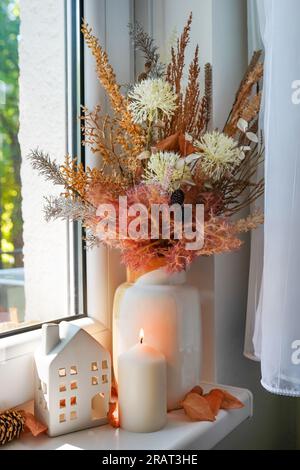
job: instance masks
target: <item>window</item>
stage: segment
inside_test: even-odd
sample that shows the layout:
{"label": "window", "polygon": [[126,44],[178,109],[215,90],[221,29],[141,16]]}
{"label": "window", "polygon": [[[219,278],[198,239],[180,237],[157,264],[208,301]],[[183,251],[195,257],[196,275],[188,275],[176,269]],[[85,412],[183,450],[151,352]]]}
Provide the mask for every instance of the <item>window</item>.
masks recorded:
{"label": "window", "polygon": [[66,375],[66,369],[64,368],[60,368],[58,371],[59,377],[65,377]]}
{"label": "window", "polygon": [[99,381],[98,382],[98,377],[96,376],[92,376],[91,380],[91,384],[94,385],[98,385]]}
{"label": "window", "polygon": [[60,399],[59,403],[59,407],[61,408],[65,408],[66,406],[66,400],[64,399]]}
{"label": "window", "polygon": [[77,385],[77,381],[72,381],[70,384],[70,389],[73,390],[77,389],[78,388]]}
{"label": "window", "polygon": [[70,369],[70,374],[73,375],[77,375],[77,366],[71,366]]}
{"label": "window", "polygon": [[36,328],[43,322],[85,314],[85,253],[82,240],[82,228],[78,225],[58,221],[46,223],[43,216],[43,196],[55,193],[54,188],[33,172],[26,158],[30,150],[38,147],[50,153],[53,157],[62,162],[67,153],[84,161],[84,153],[80,143],[81,139],[79,119],[80,105],[84,103],[83,88],[83,78],[81,73],[82,53],[80,26],[83,2],[79,0],[44,0],[42,9],[40,0],[1,0],[0,7],[0,223],[0,336],[5,336],[29,328]]}
{"label": "window", "polygon": [[74,406],[77,405],[77,398],[76,396],[72,396],[70,399],[70,406]]}

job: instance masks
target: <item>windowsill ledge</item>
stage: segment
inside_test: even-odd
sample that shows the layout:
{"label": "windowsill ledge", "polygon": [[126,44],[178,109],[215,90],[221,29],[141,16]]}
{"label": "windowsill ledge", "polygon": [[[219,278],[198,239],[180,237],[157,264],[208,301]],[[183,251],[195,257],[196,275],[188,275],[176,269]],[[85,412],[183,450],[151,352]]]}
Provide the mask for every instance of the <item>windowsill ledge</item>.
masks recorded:
{"label": "windowsill ledge", "polygon": [[[251,392],[245,389],[225,386],[220,386],[237,397],[245,405],[243,409],[228,411],[220,410],[215,422],[192,422],[187,418],[182,410],[169,413],[168,422],[164,429],[155,433],[141,434],[131,433],[121,430],[116,430],[107,425],[97,428],[77,432],[53,438],[43,435],[35,438],[27,434],[20,439],[5,446],[2,450],[56,450],[64,446],[68,449],[101,450],[173,450],[208,450],[214,447],[245,420],[252,416],[253,401]],[[217,386],[204,383],[202,385],[205,392]]]}

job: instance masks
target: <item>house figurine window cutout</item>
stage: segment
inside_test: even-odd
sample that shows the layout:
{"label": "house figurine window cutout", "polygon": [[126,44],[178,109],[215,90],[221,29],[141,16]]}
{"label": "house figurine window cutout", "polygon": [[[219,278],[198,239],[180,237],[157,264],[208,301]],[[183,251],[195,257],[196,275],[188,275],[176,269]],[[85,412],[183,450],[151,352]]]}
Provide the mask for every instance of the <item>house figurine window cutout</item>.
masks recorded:
{"label": "house figurine window cutout", "polygon": [[37,418],[48,426],[48,436],[55,436],[107,423],[107,415],[109,404],[111,388],[111,360],[109,352],[86,331],[80,327],[70,322],[62,322],[58,324],[42,324],[42,341],[35,353],[35,370],[36,374],[35,389],[35,414]]}

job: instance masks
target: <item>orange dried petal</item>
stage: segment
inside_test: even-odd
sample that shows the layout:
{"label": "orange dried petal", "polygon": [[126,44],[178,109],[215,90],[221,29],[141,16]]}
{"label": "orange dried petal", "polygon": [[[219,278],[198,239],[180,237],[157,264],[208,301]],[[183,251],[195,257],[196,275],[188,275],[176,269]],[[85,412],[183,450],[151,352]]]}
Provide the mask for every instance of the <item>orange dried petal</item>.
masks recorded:
{"label": "orange dried petal", "polygon": [[22,414],[24,415],[25,419],[25,426],[32,434],[35,437],[43,433],[48,429],[46,425],[43,424],[36,419],[32,413],[23,411]]}
{"label": "orange dried petal", "polygon": [[224,397],[224,394],[222,390],[216,389],[212,389],[208,394],[204,395],[204,397],[207,401],[209,405],[214,416],[218,416],[217,415],[222,405]]}
{"label": "orange dried petal", "polygon": [[179,149],[178,138],[179,134],[178,132],[169,136],[163,140],[157,143],[155,146],[158,150],[163,151],[172,151],[177,152]]}
{"label": "orange dried petal", "polygon": [[[244,405],[242,402],[225,390],[220,390],[222,391],[223,395],[223,399],[221,407],[221,409],[227,409],[225,410],[235,409],[239,409],[244,407]],[[219,390],[221,389],[213,389],[215,390]]]}
{"label": "orange dried petal", "polygon": [[185,412],[189,417],[193,421],[214,421],[215,418],[206,399],[197,393],[189,393],[185,398],[182,404]]}
{"label": "orange dried petal", "polygon": [[228,392],[224,390],[223,389],[224,397],[222,404],[222,409],[239,409],[244,407],[244,404],[239,400]]}
{"label": "orange dried petal", "polygon": [[187,141],[185,138],[184,134],[180,133],[178,139],[180,154],[184,156],[185,157],[196,152],[197,150],[192,144],[192,143]]}
{"label": "orange dried petal", "polygon": [[194,387],[190,392],[191,393],[196,393],[200,395],[201,397],[203,394],[203,388],[200,386],[198,385]]}
{"label": "orange dried petal", "polygon": [[118,406],[118,402],[116,401],[114,402],[110,402],[109,405],[109,410],[107,414],[107,418],[110,425],[115,428],[119,428],[120,426],[119,419]]}

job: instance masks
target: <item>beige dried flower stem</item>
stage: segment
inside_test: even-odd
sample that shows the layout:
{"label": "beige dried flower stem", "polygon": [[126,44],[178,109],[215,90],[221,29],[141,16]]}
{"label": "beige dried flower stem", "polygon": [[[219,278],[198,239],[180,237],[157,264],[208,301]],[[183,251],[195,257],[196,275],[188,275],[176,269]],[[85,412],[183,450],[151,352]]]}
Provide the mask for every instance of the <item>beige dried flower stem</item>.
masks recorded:
{"label": "beige dried flower stem", "polygon": [[115,74],[110,64],[109,63],[107,53],[102,48],[97,37],[92,34],[92,30],[84,20],[83,21],[81,30],[87,45],[90,49],[96,61],[96,69],[99,81],[106,91],[111,103],[112,107],[119,119],[119,125],[128,135],[132,140],[135,152],[137,155],[143,147],[145,139],[143,129],[138,125],[133,122],[132,116],[128,108],[128,104],[127,99],[123,97],[120,91],[120,87],[117,83]]}

